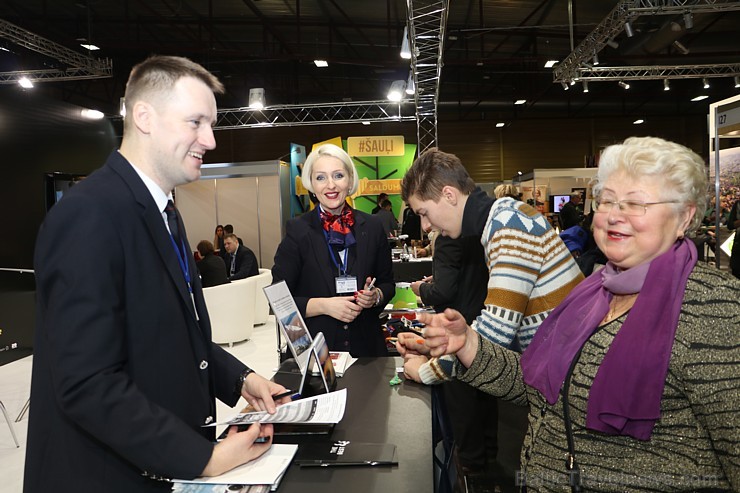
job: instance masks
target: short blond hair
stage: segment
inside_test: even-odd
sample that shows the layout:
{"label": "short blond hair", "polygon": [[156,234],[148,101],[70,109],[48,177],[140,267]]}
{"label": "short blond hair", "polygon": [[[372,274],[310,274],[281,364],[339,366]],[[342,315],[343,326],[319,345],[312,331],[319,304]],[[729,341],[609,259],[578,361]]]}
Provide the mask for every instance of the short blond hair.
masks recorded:
{"label": "short blond hair", "polygon": [[359,184],[359,180],[352,158],[341,148],[333,144],[324,144],[312,151],[307,158],[303,166],[301,177],[302,182],[304,187],[314,194],[314,189],[311,180],[312,169],[314,164],[320,157],[329,156],[340,160],[349,176],[351,185],[347,195],[352,195],[357,191]]}

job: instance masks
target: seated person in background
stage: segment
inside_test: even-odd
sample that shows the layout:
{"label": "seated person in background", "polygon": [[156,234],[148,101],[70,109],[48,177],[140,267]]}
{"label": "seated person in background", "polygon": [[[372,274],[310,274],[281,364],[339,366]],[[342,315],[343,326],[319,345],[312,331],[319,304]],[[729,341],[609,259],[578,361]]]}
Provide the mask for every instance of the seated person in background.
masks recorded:
{"label": "seated person in background", "polygon": [[581,202],[581,196],[579,192],[575,192],[570,195],[570,201],[565,204],[560,210],[559,215],[560,226],[562,231],[568,230],[568,229],[581,224],[582,219],[582,213],[579,205]]}
{"label": "seated person in background", "polygon": [[381,209],[376,213],[375,213],[380,220],[384,231],[387,237],[394,231],[398,229],[398,223],[392,211],[392,205],[389,199],[385,199],[381,204]]}
{"label": "seated person in background", "polygon": [[415,247],[415,252],[417,257],[433,257],[436,240],[439,236],[439,232],[433,229],[427,232],[427,237],[429,242],[426,246],[422,247]]}
{"label": "seated person in background", "polygon": [[510,184],[502,184],[495,187],[494,192],[494,196],[496,199],[504,197],[508,197],[512,198],[516,200],[520,200],[520,195],[515,186]]}
{"label": "seated person in background", "polygon": [[[411,283],[411,289],[427,305],[433,305],[435,312],[440,313],[447,308],[454,308],[462,314],[468,323],[472,323],[484,307],[487,290],[488,272],[479,238],[469,237],[454,239],[442,236],[436,239],[433,277]],[[443,390],[453,429],[458,458],[465,474],[482,472],[487,467],[491,468],[495,463],[497,452],[498,407],[496,398],[456,379],[444,382]],[[432,364],[426,356],[408,354],[403,363],[405,376],[421,383],[439,383],[435,378],[429,378],[438,362],[434,357]]]}
{"label": "seated person in background", "polygon": [[215,255],[213,244],[207,240],[201,240],[197,246],[197,250],[201,258],[196,264],[200,274],[203,288],[228,283],[226,269],[223,260]]}
{"label": "seated person in background", "polygon": [[225,259],[227,271],[227,278],[231,281],[254,276],[259,274],[259,266],[255,255],[252,250],[245,246],[239,244],[236,235],[232,234],[226,234],[224,240],[224,246],[228,255]]}
{"label": "seated person in background", "polygon": [[[303,185],[318,198],[319,205],[314,209],[286,222],[286,234],[277,249],[272,270],[273,281],[285,280],[312,335],[323,332],[330,351],[348,351],[355,357],[388,355],[379,317],[385,305],[384,300],[391,300],[395,294],[390,247],[378,217],[352,208],[347,202],[347,197],[357,191],[359,181],[352,158],[340,147],[326,143],[312,151],[306,159],[301,177]],[[369,288],[374,277],[374,288]]]}
{"label": "seated person in background", "polygon": [[216,228],[214,234],[214,239],[213,246],[218,255],[221,256],[224,251],[223,243],[224,241],[224,236],[225,232],[223,226],[219,224]]}
{"label": "seated person in background", "polygon": [[384,193],[380,193],[378,196],[377,201],[377,205],[373,209],[371,213],[376,214],[381,210],[383,206],[382,205],[385,200],[388,200],[388,194]]}
{"label": "seated person in background", "polygon": [[[450,310],[438,315],[421,314],[419,320],[425,324],[426,347],[432,355],[455,354],[457,378],[504,399],[530,407],[529,428],[522,455],[521,479],[529,485],[546,485],[551,491],[568,491],[573,480],[585,491],[740,491],[740,297],[740,283],[728,274],[698,262],[696,248],[685,236],[699,225],[704,214],[706,182],[704,160],[686,147],[657,138],[640,137],[607,147],[602,153],[593,191],[597,202],[593,224],[595,240],[608,259],[607,265],[576,287],[546,319],[522,356],[479,336],[459,314]],[[568,449],[567,466],[562,459]]]}

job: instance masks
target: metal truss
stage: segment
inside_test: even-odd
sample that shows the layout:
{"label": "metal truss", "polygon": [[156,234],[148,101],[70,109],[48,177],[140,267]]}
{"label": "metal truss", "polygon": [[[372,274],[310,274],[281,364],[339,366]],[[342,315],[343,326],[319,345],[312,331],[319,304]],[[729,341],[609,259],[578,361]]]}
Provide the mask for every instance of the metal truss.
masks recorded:
{"label": "metal truss", "polygon": [[[612,40],[623,31],[626,22],[630,22],[640,16],[649,15],[679,15],[687,13],[723,12],[727,11],[740,10],[740,2],[725,0],[621,0],[599,25],[590,33],[583,40],[564,61],[558,64],[553,71],[554,82],[570,83],[572,81],[582,79],[582,73],[587,72],[591,74],[590,80],[600,80],[604,78],[597,75],[597,67],[589,67],[588,62]],[[686,74],[691,74],[693,69],[688,66],[685,70],[680,66],[674,66],[675,74],[662,76],[669,78],[688,78]],[[632,67],[612,67],[611,70],[622,70],[629,73]],[[626,74],[622,79],[627,80],[633,80]]]}
{"label": "metal truss", "polygon": [[389,122],[414,121],[413,109],[409,101],[402,101],[398,103],[392,103],[388,101],[366,101],[364,102],[340,102],[300,105],[276,105],[257,110],[248,107],[224,109],[218,111],[215,129],[226,129],[272,127],[282,127],[312,125],[340,124],[366,122]]}
{"label": "metal truss", "polygon": [[632,80],[679,79],[725,77],[740,74],[740,63],[732,64],[698,65],[666,66],[641,66],[619,67],[584,67],[579,70],[579,81],[609,81]]}
{"label": "metal truss", "polygon": [[112,62],[108,59],[98,59],[83,55],[21,28],[4,20],[0,19],[0,36],[7,39],[15,44],[50,57],[66,65],[67,69],[58,69],[0,72],[0,84],[8,84],[17,82],[21,77],[26,77],[32,82],[40,82],[54,80],[73,80],[103,78],[112,76]]}
{"label": "metal truss", "polygon": [[409,34],[412,57],[411,62],[412,73],[414,78],[418,145],[417,149],[418,155],[437,144],[438,139],[437,128],[437,110],[440,78],[443,65],[443,47],[446,29],[449,4],[447,0],[406,0],[409,14]]}

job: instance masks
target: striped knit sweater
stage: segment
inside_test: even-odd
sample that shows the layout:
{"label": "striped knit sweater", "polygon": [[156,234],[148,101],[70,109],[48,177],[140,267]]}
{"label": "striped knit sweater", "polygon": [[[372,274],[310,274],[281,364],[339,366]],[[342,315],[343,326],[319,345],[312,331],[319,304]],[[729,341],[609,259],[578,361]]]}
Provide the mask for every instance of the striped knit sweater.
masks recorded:
{"label": "striped knit sweater", "polygon": [[[488,291],[484,309],[473,323],[472,328],[492,342],[510,349],[515,340],[522,351],[527,347],[543,320],[583,278],[581,273],[571,254],[546,219],[531,206],[510,198],[502,198],[493,202],[483,191],[477,190],[468,197],[463,217],[463,232],[464,236],[479,235],[484,248],[489,272]],[[419,375],[423,383],[435,384],[452,378],[454,356],[430,360],[419,368]],[[488,215],[481,215],[487,206]]]}
{"label": "striped knit sweater", "polygon": [[[586,343],[574,370],[569,393],[576,457],[581,469],[584,491],[612,492],[643,491],[740,491],[740,296],[740,283],[728,275],[708,266],[697,264],[688,281],[661,403],[661,415],[648,442],[628,437],[602,434],[585,428],[585,415],[589,390],[601,362],[627,315],[602,326]],[[457,378],[489,393],[521,405],[529,405],[529,424],[521,454],[522,470],[516,475],[520,485],[526,479],[527,491],[570,491],[564,466],[567,449],[562,399],[550,406],[541,394],[523,383],[518,354],[480,337],[480,349],[468,370],[456,363]]]}

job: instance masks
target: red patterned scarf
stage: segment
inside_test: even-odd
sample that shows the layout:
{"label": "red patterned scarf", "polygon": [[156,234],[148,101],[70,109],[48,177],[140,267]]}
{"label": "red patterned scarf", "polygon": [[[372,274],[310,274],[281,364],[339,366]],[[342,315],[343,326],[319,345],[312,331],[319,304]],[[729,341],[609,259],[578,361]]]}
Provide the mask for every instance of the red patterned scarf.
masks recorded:
{"label": "red patterned scarf", "polygon": [[324,211],[323,208],[319,208],[323,230],[325,231],[329,245],[340,251],[355,244],[356,242],[351,229],[355,225],[354,212],[349,205],[345,203],[341,213],[336,215]]}

